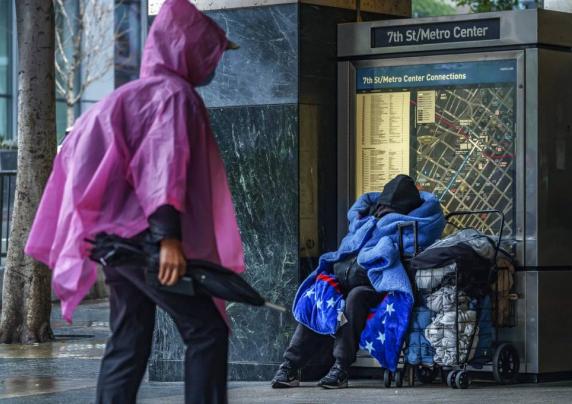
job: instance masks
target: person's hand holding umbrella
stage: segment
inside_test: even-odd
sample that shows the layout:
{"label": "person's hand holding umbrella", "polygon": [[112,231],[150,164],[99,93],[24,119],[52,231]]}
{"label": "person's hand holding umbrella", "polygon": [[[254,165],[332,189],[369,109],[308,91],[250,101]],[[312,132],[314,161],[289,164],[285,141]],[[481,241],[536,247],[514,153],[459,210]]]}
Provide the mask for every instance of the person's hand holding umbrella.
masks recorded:
{"label": "person's hand holding umbrella", "polygon": [[182,249],[182,245],[180,241],[176,239],[166,239],[161,241],[160,246],[159,268],[158,279],[161,284],[167,286],[173,286],[184,276],[187,270],[187,263]]}

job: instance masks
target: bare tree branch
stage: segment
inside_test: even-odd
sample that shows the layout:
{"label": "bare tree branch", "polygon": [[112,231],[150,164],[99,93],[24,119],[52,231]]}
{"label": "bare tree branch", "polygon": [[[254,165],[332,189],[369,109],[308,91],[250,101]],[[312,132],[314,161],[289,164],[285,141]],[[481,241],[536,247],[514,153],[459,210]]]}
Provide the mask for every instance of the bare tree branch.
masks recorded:
{"label": "bare tree branch", "polygon": [[[70,33],[74,31],[73,27],[73,23],[74,19],[70,18],[65,3],[61,0],[55,0],[56,14],[56,18],[58,17],[58,13],[60,13],[63,18],[63,20],[66,24],[67,25],[66,30]],[[78,0],[81,1],[83,0]]]}
{"label": "bare tree branch", "polygon": [[69,61],[65,53],[65,48],[63,44],[61,39],[61,35],[59,30],[56,30],[55,36],[56,40],[57,48],[56,50],[58,54],[57,56],[61,58],[64,62],[65,64],[69,64]]}
{"label": "bare tree branch", "polygon": [[[114,67],[115,43],[129,34],[129,29],[120,29],[127,18],[124,14],[119,21],[114,21],[117,9],[122,6],[122,1],[107,3],[100,0],[53,0],[56,11],[57,29],[56,36],[57,54],[56,61],[57,91],[64,97],[69,108],[74,108],[75,104],[80,101],[88,87],[106,75]],[[68,120],[75,115],[68,111]]]}
{"label": "bare tree branch", "polygon": [[63,95],[66,93],[66,89],[64,85],[58,77],[63,75],[63,71],[59,63],[55,62],[56,75],[56,79],[55,81],[56,85],[56,89],[59,94]]}

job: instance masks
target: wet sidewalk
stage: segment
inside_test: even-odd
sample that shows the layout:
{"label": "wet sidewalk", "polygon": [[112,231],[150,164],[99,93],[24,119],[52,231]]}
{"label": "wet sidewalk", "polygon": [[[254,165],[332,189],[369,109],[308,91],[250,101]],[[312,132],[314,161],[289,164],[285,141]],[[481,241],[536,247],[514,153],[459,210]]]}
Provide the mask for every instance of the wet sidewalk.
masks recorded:
{"label": "wet sidewalk", "polygon": [[[70,327],[61,319],[59,307],[54,306],[52,313],[52,326],[56,339],[51,343],[28,345],[0,345],[0,401],[27,403],[45,398],[49,402],[61,402],[69,392],[93,389],[99,368],[99,361],[103,354],[106,340],[109,334],[108,305],[107,301],[94,301],[80,306],[74,318],[74,324]],[[89,402],[88,395],[81,401],[77,395],[78,401],[74,400],[66,402]],[[58,397],[62,394],[62,400]]]}
{"label": "wet sidewalk", "polygon": [[[99,360],[103,353],[106,338],[109,334],[108,323],[108,310],[106,302],[91,302],[81,306],[76,313],[73,326],[67,326],[59,317],[59,308],[54,308],[53,326],[57,341],[46,344],[26,346],[14,345],[0,345],[0,403],[90,403],[94,401],[96,380],[99,369]],[[378,380],[358,380],[350,382],[350,388],[334,391],[314,387],[314,383],[303,383],[301,388],[282,390],[271,390],[267,382],[233,382],[229,384],[229,403],[251,404],[264,403],[326,404],[333,403],[480,403],[489,402],[516,403],[572,403],[572,381],[537,385],[531,384],[522,384],[511,386],[500,386],[490,383],[476,383],[467,390],[453,390],[439,385],[421,386],[413,388],[385,389]],[[139,403],[183,403],[183,383],[154,383],[144,382],[139,395]]]}
{"label": "wet sidewalk", "polygon": [[[467,390],[454,390],[436,385],[397,389],[384,389],[379,382],[364,380],[351,383],[350,388],[341,390],[324,390],[316,387],[311,383],[299,388],[286,390],[271,390],[266,382],[232,382],[229,386],[229,404],[317,404],[408,403],[422,404],[437,403],[527,403],[560,404],[572,402],[572,383],[552,383],[540,385],[519,385],[508,387],[478,384]],[[11,399],[0,393],[0,403],[60,403],[64,404],[79,403],[93,403],[95,394],[94,379],[91,386],[87,386],[88,380],[71,379],[66,381],[59,381],[52,386],[53,392],[34,393]],[[138,403],[145,404],[169,404],[183,403],[183,383],[144,383],[140,391]]]}

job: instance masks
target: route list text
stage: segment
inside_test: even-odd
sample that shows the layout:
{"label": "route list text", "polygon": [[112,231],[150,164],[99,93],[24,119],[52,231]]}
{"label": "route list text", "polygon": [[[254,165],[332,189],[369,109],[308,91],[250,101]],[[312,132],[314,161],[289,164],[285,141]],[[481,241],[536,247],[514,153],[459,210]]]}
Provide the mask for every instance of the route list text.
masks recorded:
{"label": "route list text", "polygon": [[369,192],[380,192],[386,183],[398,174],[408,174],[410,162],[410,92],[393,92],[389,93],[360,94],[357,97],[357,128],[356,151],[356,190],[357,196]]}

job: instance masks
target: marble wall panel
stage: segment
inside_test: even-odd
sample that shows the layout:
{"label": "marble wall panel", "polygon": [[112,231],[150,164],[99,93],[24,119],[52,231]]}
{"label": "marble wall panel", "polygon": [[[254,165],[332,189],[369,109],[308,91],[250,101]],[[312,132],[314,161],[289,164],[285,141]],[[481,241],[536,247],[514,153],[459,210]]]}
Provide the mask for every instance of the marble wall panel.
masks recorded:
{"label": "marble wall panel", "polygon": [[254,105],[296,103],[298,98],[298,4],[286,4],[269,7],[259,7],[228,10],[208,11],[207,14],[212,18],[226,31],[229,38],[240,45],[240,49],[226,52],[217,69],[215,78],[209,86],[199,89],[207,107],[219,107],[243,105]]}
{"label": "marble wall panel", "polygon": [[[289,307],[298,284],[298,105],[272,106],[211,109],[212,124],[226,164],[244,245],[247,270],[245,277],[270,300]],[[280,315],[272,311],[240,305],[229,305],[228,310],[233,326],[230,356],[230,361],[252,361],[266,363],[280,360],[284,348],[291,335],[292,323],[290,314]]]}
{"label": "marble wall panel", "polygon": [[[245,275],[246,279],[271,301],[290,307],[298,282],[298,106],[294,105],[253,106],[209,109],[211,122],[225,162],[245,251],[247,271]],[[261,308],[253,308],[242,305],[229,304],[228,311],[233,330],[230,345],[231,376],[236,379],[251,379],[256,376],[251,367],[233,367],[232,362],[242,365],[246,362],[266,367],[267,372],[273,370],[293,332],[294,322],[289,313],[281,314]],[[162,311],[158,316],[154,339],[155,343],[150,366],[150,380],[182,380],[182,363],[184,356],[184,347],[172,322]]]}

